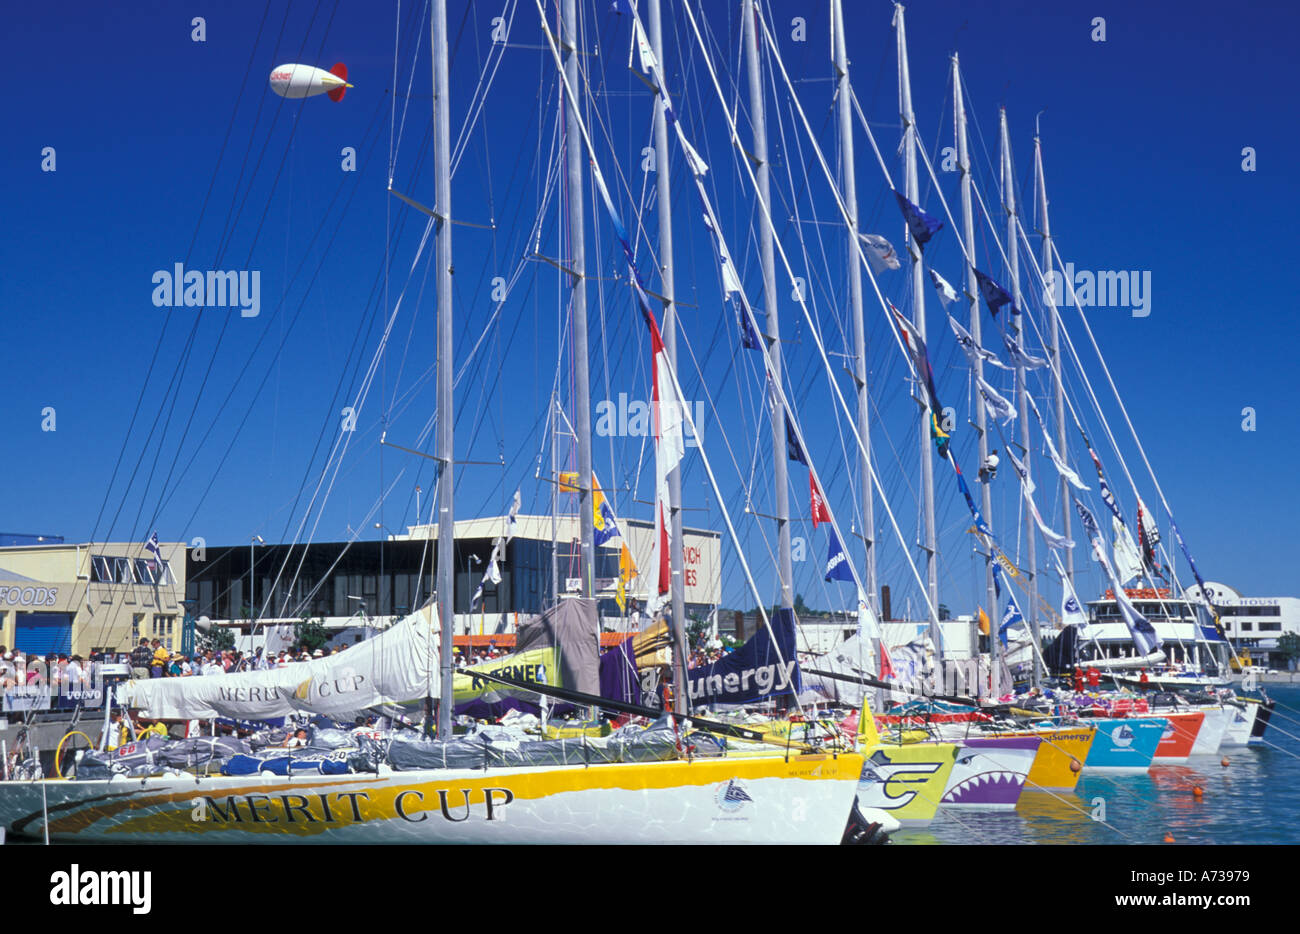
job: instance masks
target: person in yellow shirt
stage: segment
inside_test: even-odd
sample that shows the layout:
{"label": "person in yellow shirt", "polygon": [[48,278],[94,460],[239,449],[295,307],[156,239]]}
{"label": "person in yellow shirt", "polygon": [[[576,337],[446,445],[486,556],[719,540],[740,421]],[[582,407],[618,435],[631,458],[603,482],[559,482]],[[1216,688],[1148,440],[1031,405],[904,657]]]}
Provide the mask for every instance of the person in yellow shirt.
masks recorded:
{"label": "person in yellow shirt", "polygon": [[154,639],[152,643],[153,651],[151,670],[151,678],[158,678],[163,677],[170,659],[170,653],[166,648],[162,646],[160,640]]}

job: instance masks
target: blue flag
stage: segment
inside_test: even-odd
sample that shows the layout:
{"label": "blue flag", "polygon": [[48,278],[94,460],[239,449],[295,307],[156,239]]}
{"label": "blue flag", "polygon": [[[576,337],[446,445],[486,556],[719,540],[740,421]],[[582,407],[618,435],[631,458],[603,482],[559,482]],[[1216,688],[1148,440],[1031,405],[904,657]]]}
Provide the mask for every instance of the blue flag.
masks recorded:
{"label": "blue flag", "polygon": [[798,462],[808,467],[808,462],[792,426],[792,421],[787,410],[785,421],[785,426],[788,456],[790,460]]}
{"label": "blue flag", "polygon": [[1012,298],[1007,292],[987,275],[976,269],[975,274],[981,295],[990,311],[995,317],[1002,306],[1012,304]]}
{"label": "blue flag", "polygon": [[828,529],[829,537],[827,565],[824,580],[828,582],[834,580],[852,582],[853,577],[846,553],[836,537],[833,529]]}
{"label": "blue flag", "polygon": [[942,222],[929,215],[899,192],[894,191],[900,209],[913,239],[923,251],[926,243],[944,226]]}
{"label": "blue flag", "polygon": [[1013,626],[1020,625],[1024,622],[1023,617],[1016,603],[1013,593],[1008,589],[1008,603],[1003,615],[998,631],[1000,640],[1004,646],[1008,644],[1007,632]]}

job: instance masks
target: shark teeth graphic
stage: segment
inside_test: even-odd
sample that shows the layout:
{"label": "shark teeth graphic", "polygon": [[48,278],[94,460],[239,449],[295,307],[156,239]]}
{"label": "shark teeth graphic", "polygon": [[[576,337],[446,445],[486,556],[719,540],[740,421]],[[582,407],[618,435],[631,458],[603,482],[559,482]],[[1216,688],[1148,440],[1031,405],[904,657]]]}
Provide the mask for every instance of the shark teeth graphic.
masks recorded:
{"label": "shark teeth graphic", "polygon": [[961,782],[946,792],[941,800],[945,804],[1003,804],[1016,802],[1024,785],[1025,774],[1013,771],[991,771],[979,773]]}

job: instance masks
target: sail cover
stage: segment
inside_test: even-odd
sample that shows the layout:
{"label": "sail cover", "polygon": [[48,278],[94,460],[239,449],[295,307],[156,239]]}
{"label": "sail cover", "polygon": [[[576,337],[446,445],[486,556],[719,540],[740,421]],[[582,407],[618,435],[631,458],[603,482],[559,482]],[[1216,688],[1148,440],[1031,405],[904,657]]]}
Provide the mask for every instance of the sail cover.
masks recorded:
{"label": "sail cover", "polygon": [[437,610],[432,601],[386,631],[339,654],[278,669],[235,674],[128,681],[117,689],[119,702],[157,719],[205,719],[221,717],[250,720],[280,717],[303,711],[338,718],[353,715],[372,706],[410,702],[438,694]]}

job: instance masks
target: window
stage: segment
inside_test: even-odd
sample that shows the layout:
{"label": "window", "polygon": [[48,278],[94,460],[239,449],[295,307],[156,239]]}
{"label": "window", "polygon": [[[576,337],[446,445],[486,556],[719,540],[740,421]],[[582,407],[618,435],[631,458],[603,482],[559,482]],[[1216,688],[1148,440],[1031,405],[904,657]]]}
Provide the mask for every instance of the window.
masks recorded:
{"label": "window", "polygon": [[1241,622],[1240,625],[1240,629],[1244,631],[1249,631],[1253,629],[1253,624],[1250,622]]}
{"label": "window", "polygon": [[110,583],[114,582],[113,570],[109,558],[101,555],[97,555],[91,557],[92,569],[91,578],[93,582],[106,583]]}
{"label": "window", "polygon": [[157,583],[156,571],[157,565],[154,561],[154,568],[150,568],[150,561],[142,558],[136,558],[133,562],[134,566],[135,578],[138,583],[149,585]]}
{"label": "window", "polygon": [[117,557],[113,559],[114,567],[113,579],[116,583],[125,584],[129,584],[133,583],[132,563],[130,559],[123,557]]}
{"label": "window", "polygon": [[1259,626],[1259,631],[1281,631],[1281,622],[1262,622]]}
{"label": "window", "polygon": [[132,616],[131,646],[134,647],[138,645],[140,638],[140,631],[146,614],[137,613]]}

